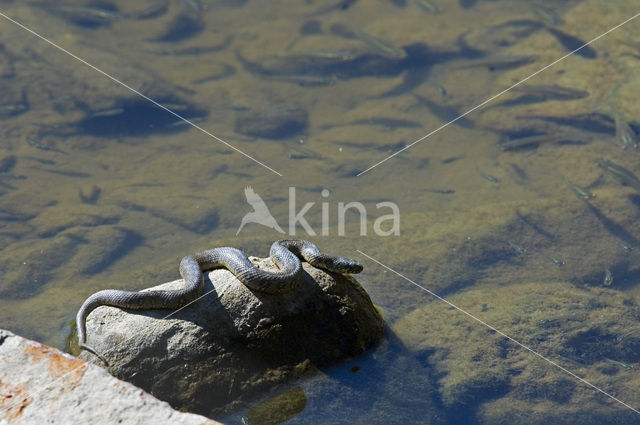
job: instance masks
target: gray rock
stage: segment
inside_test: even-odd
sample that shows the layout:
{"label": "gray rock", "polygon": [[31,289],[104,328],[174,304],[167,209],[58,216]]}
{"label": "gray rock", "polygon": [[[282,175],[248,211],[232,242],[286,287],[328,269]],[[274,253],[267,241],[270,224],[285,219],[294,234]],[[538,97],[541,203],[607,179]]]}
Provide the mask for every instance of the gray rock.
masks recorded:
{"label": "gray rock", "polygon": [[[109,361],[108,371],[115,376],[135,384],[177,408],[206,415],[210,417],[240,406],[260,393],[288,380],[299,377],[316,367],[327,365],[358,354],[374,344],[382,335],[384,322],[365,291],[352,277],[326,273],[303,262],[305,272],[297,290],[286,295],[269,295],[253,292],[241,284],[228,270],[220,269],[206,273],[205,296],[168,317],[169,311],[152,311],[130,312],[110,307],[99,307],[87,319],[87,341]],[[252,258],[252,262],[262,268],[275,269],[272,260]],[[183,285],[182,279],[160,285],[151,289],[176,289]],[[99,364],[100,360],[85,352],[81,356]]]}
{"label": "gray rock", "polygon": [[10,423],[14,425],[43,423],[54,424],[87,423],[98,424],[138,424],[142,423],[165,424],[196,424],[221,425],[220,423],[194,414],[177,412],[168,405],[136,387],[111,376],[101,368],[51,347],[23,338],[5,330],[0,330],[0,420],[0,424]]}

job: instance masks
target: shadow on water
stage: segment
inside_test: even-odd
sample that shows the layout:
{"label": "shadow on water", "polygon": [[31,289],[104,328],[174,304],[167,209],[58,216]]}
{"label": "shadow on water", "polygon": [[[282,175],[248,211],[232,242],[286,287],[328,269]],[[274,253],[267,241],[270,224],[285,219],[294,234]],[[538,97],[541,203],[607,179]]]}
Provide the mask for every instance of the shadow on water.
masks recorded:
{"label": "shadow on water", "polygon": [[[407,418],[420,419],[416,423],[444,425],[446,416],[434,386],[434,375],[427,361],[406,349],[402,342],[388,327],[383,340],[379,346],[342,365],[324,370],[322,375],[313,377],[306,381],[292,384],[296,388],[302,388],[306,397],[304,409],[292,418],[288,418],[287,423],[301,425],[322,423],[341,424],[369,424],[374,423],[397,424],[407,424]],[[247,417],[254,407],[218,419],[231,425],[247,424]],[[253,406],[260,406],[265,401],[256,401]],[[270,400],[272,396],[267,396],[266,400]]]}

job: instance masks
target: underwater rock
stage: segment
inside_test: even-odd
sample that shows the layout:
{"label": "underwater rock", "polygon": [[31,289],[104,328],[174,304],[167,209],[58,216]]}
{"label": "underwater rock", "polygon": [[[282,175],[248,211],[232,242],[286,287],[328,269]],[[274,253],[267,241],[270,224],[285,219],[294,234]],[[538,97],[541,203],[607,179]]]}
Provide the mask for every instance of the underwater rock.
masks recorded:
{"label": "underwater rock", "polygon": [[20,241],[11,245],[12,255],[0,259],[0,270],[4,271],[0,286],[0,296],[5,300],[20,300],[32,297],[45,289],[60,268],[69,260],[69,252],[73,252],[77,249],[79,241],[71,235],[65,234],[54,238]]}
{"label": "underwater rock", "polygon": [[63,205],[54,205],[48,208],[32,220],[31,223],[37,230],[37,235],[41,238],[50,238],[58,236],[66,231],[79,228],[92,228],[102,226],[116,224],[120,219],[122,214],[122,210],[116,207],[110,206],[99,206],[83,204],[71,211]]}
{"label": "underwater rock", "polygon": [[294,417],[305,409],[307,401],[306,396],[302,388],[298,387],[294,387],[268,399],[263,401],[251,408],[243,418],[243,422],[247,425],[277,425],[286,421]]}
{"label": "underwater rock", "polygon": [[175,411],[167,404],[130,384],[112,377],[101,368],[71,356],[54,348],[21,337],[5,330],[0,330],[0,361],[2,365],[2,378],[0,382],[0,421],[17,425],[40,423],[115,423],[126,425],[143,423],[166,424],[186,424],[221,425],[217,422],[194,414]]}
{"label": "underwater rock", "polygon": [[218,208],[211,204],[198,204],[194,207],[191,202],[177,203],[160,207],[148,206],[152,201],[148,201],[149,198],[143,198],[140,196],[130,196],[134,201],[125,201],[121,203],[122,208],[129,210],[148,213],[150,216],[159,218],[169,223],[183,228],[195,233],[205,235],[209,234],[219,226],[219,219]]}
{"label": "underwater rock", "polygon": [[77,253],[69,263],[69,268],[85,274],[94,274],[99,272],[110,266],[140,245],[143,241],[142,236],[134,231],[118,226],[99,226],[94,228],[88,228],[82,237],[89,242],[80,250]]}
{"label": "underwater rock", "polygon": [[[87,319],[87,341],[109,361],[108,372],[143,388],[177,408],[212,416],[238,406],[261,393],[288,380],[299,377],[316,367],[325,366],[356,355],[375,344],[381,338],[384,322],[365,291],[352,277],[326,273],[303,262],[304,272],[298,290],[288,294],[269,295],[251,291],[224,268],[205,273],[205,296],[175,313],[161,310],[130,312],[110,307],[98,307]],[[252,259],[260,268],[275,269],[272,259]],[[179,280],[158,286],[152,289],[176,289],[182,287],[183,281]],[[84,351],[80,356],[98,364],[103,362]]]}
{"label": "underwater rock", "polygon": [[[610,423],[629,424],[637,422],[637,413],[618,403],[543,359],[444,303],[431,303],[397,322],[393,328],[398,336],[417,357],[425,358],[440,378],[438,384],[443,405],[455,412],[452,421],[487,425],[500,424],[564,424],[581,423],[606,424]],[[637,322],[640,307],[625,295],[617,291],[604,288],[577,287],[567,282],[530,282],[517,284],[504,283],[474,288],[447,297],[448,301],[528,347],[597,387],[605,389],[622,401],[633,402],[635,395],[635,383],[639,376],[637,354],[640,349],[640,327]]]}

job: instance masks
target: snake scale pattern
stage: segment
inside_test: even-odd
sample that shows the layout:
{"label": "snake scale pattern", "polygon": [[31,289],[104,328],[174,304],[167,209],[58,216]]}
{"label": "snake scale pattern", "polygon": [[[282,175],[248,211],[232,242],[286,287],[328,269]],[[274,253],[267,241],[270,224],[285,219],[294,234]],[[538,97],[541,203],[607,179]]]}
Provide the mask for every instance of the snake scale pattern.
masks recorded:
{"label": "snake scale pattern", "polygon": [[316,267],[341,274],[358,273],[363,269],[361,264],[352,259],[324,254],[313,243],[298,239],[278,240],[271,245],[270,256],[280,270],[276,272],[269,272],[261,269],[252,264],[241,250],[229,247],[214,248],[184,257],[181,261],[179,271],[186,284],[180,290],[156,290],[141,292],[108,289],[96,292],[87,298],[77,313],[76,319],[79,347],[92,353],[108,364],[106,360],[93,348],[86,344],[86,318],[98,306],[111,306],[135,310],[145,310],[158,309],[175,310],[193,301],[204,293],[204,278],[203,271],[218,268],[225,268],[232,272],[245,286],[254,291],[270,294],[285,294],[295,289],[302,274],[301,259]]}

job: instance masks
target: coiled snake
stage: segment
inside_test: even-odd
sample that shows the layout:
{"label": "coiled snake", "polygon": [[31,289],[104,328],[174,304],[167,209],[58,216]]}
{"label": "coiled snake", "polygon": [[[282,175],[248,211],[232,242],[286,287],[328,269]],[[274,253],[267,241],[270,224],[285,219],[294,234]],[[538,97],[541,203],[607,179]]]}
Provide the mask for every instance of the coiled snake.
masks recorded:
{"label": "coiled snake", "polygon": [[270,255],[280,271],[272,272],[262,270],[251,263],[242,251],[232,247],[221,247],[200,252],[184,257],[181,261],[179,271],[185,282],[184,288],[177,290],[155,290],[140,292],[107,289],[96,292],[87,298],[76,315],[76,319],[79,347],[92,353],[108,364],[106,360],[93,348],[86,344],[86,318],[96,308],[103,305],[136,310],[167,309],[177,309],[198,298],[204,292],[204,278],[203,271],[222,267],[228,269],[248,288],[255,291],[270,294],[284,294],[294,290],[302,274],[301,258],[317,268],[339,273],[359,273],[364,268],[356,261],[348,258],[328,255],[321,252],[313,243],[298,239],[276,241],[271,245]]}

